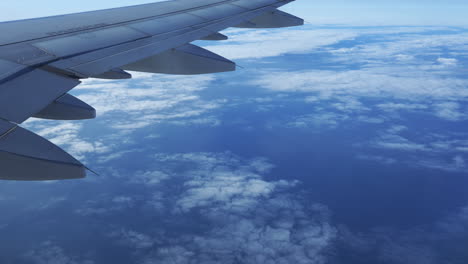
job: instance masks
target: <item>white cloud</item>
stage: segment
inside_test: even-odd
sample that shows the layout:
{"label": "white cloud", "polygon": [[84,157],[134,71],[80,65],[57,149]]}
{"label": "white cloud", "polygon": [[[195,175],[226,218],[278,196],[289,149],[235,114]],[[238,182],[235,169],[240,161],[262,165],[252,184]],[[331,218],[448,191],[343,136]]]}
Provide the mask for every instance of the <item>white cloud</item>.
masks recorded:
{"label": "white cloud", "polygon": [[399,135],[385,134],[387,135],[383,135],[375,142],[375,146],[378,147],[388,149],[407,151],[425,151],[429,149],[423,144],[413,142]]}
{"label": "white cloud", "polygon": [[[401,66],[413,66],[417,69],[421,66],[432,65],[437,64],[445,66],[453,66],[457,64],[457,60],[453,58],[445,58],[441,57],[433,61],[426,61],[417,57],[422,56],[433,55],[440,56],[442,52],[441,48],[449,48],[455,50],[467,51],[468,47],[466,41],[468,38],[468,33],[461,31],[453,31],[449,34],[441,34],[437,33],[431,34],[417,34],[416,30],[413,34],[405,34],[404,30],[398,28],[394,28],[396,35],[387,35],[378,41],[355,45],[351,48],[343,49],[330,49],[331,52],[342,56],[335,58],[343,62],[350,61],[355,62],[376,63],[380,62],[395,63]],[[375,32],[373,33],[366,30],[349,29],[355,31],[360,35],[385,35],[386,31]],[[441,29],[444,31],[452,31],[447,29]],[[437,31],[437,28],[432,29]]]}
{"label": "white cloud", "polygon": [[[149,191],[140,193],[145,201],[144,206],[145,210],[151,210],[150,214],[155,213],[165,221],[176,225],[161,226],[157,223],[149,228],[138,230],[116,227],[109,236],[133,251],[136,258],[135,262],[143,264],[156,263],[304,263],[324,264],[327,258],[325,252],[331,245],[336,236],[336,229],[329,224],[329,213],[327,208],[321,205],[303,202],[290,193],[292,188],[297,188],[298,182],[291,180],[266,181],[265,176],[275,167],[264,158],[245,160],[231,153],[184,153],[180,154],[155,154],[155,165],[172,179],[170,186],[161,181],[158,185],[145,185]],[[169,231],[182,228],[179,223],[185,223],[190,227],[190,231],[181,233]],[[207,223],[206,227],[201,231],[194,227],[194,218],[196,223]],[[126,202],[128,198],[115,197],[113,201],[117,200]],[[176,184],[178,191],[174,193],[171,184]]]}
{"label": "white cloud", "polygon": [[465,98],[468,97],[468,90],[464,88],[468,87],[468,81],[463,79],[448,79],[428,74],[412,76],[402,72],[393,72],[381,73],[376,69],[362,69],[339,72],[322,70],[315,70],[296,72],[276,72],[264,74],[252,83],[255,85],[259,85],[263,88],[278,92],[304,92],[317,94],[321,98],[329,99],[331,97],[358,97],[400,99],[419,101],[430,98],[441,100]]}
{"label": "white cloud", "polygon": [[377,107],[385,111],[391,112],[394,111],[403,111],[401,110],[410,111],[418,111],[425,110],[429,108],[429,106],[424,104],[410,103],[381,103],[383,104],[378,104]]}
{"label": "white cloud", "polygon": [[208,207],[216,204],[218,208],[230,208],[233,210],[241,210],[258,202],[258,200],[269,196],[276,191],[293,186],[298,183],[294,181],[290,182],[284,181],[264,181],[262,174],[267,172],[274,167],[261,158],[255,159],[244,165],[238,166],[243,162],[231,154],[227,153],[220,154],[208,153],[188,153],[186,154],[181,154],[165,156],[157,155],[156,157],[161,162],[168,162],[189,163],[196,166],[197,169],[192,170],[183,175],[188,178],[184,183],[182,193],[176,203],[177,209],[183,212],[187,212],[194,208],[204,207]]}
{"label": "white cloud", "polygon": [[439,63],[442,65],[447,66],[453,66],[457,65],[458,61],[457,59],[451,58],[438,58],[437,61]]}
{"label": "white cloud", "polygon": [[148,171],[144,172],[138,172],[133,176],[131,177],[130,182],[132,183],[143,184],[149,186],[159,185],[162,182],[170,178],[171,177],[167,174],[161,171]]}
{"label": "white cloud", "polygon": [[213,52],[220,54],[230,59],[255,59],[278,56],[289,53],[306,53],[320,48],[326,46],[334,44],[344,40],[351,40],[357,36],[356,32],[345,30],[289,29],[291,30],[267,30],[241,31],[236,34],[230,36],[230,40],[226,41],[219,45],[208,46],[207,48]]}
{"label": "white cloud", "polygon": [[110,114],[116,114],[120,115],[124,114],[127,118],[119,120],[109,126],[116,129],[129,131],[146,127],[152,124],[167,120],[182,122],[185,119],[190,119],[194,118],[199,119],[202,114],[215,109],[219,107],[222,102],[207,102],[201,99],[197,93],[207,87],[210,82],[214,79],[212,75],[192,76],[173,76],[150,74],[135,74],[134,80],[114,82],[116,81],[90,80],[77,88],[78,91],[86,91],[79,97],[97,109],[99,116]]}
{"label": "white cloud", "polygon": [[[160,263],[240,263],[305,263],[322,264],[326,263],[325,251],[336,236],[336,230],[328,224],[319,220],[326,216],[326,210],[320,206],[308,208],[285,196],[265,200],[251,208],[251,213],[256,217],[244,216],[246,212],[238,215],[228,211],[216,212],[217,221],[224,219],[221,223],[212,223],[217,226],[203,236],[187,236],[182,239],[183,243],[176,245],[165,246],[157,249],[143,259],[142,263],[152,263],[156,260]],[[211,211],[216,211],[215,207]]]}
{"label": "white cloud", "polygon": [[[129,142],[125,139],[125,135],[139,129],[163,122],[179,125],[192,125],[217,126],[221,122],[213,115],[204,116],[224,105],[225,100],[217,100],[206,101],[201,99],[198,92],[206,88],[214,79],[213,75],[193,76],[174,76],[134,73],[134,79],[126,81],[112,81],[92,79],[88,80],[74,90],[79,98],[97,109],[98,117],[95,121],[79,121],[69,122],[47,121],[36,119],[32,119],[25,123],[26,127],[63,148],[72,155],[86,163],[90,154],[97,154],[101,157],[98,161],[102,163],[118,158],[126,153],[114,151]],[[92,126],[108,131],[98,139],[94,136],[96,133],[86,136],[85,132],[91,122]]]}
{"label": "white cloud", "polygon": [[[468,100],[468,79],[460,77],[461,63],[456,59],[446,55],[448,49],[453,55],[457,52],[464,54],[468,51],[468,33],[459,30],[428,28],[394,28],[378,29],[365,28],[339,29],[339,33],[352,32],[355,38],[364,37],[373,39],[363,44],[357,43],[350,47],[323,46],[313,53],[331,55],[325,64],[310,64],[309,68],[296,71],[273,69],[257,72],[258,77],[250,83],[276,93],[302,94],[306,101],[317,107],[311,109],[312,114],[294,118],[297,126],[308,126],[304,119],[315,119],[314,116],[322,116],[330,123],[328,127],[339,127],[342,121],[349,120],[378,124],[397,118],[405,111],[431,114],[439,118],[451,121],[457,121],[466,119],[465,108],[457,106]],[[324,117],[332,111],[333,116],[338,110],[343,115],[340,120]],[[443,30],[451,33],[418,34],[430,30]],[[376,108],[387,112],[387,116],[374,116]],[[304,30],[303,35],[315,34],[314,30]],[[363,105],[363,100],[372,102]],[[316,108],[326,106],[324,110]]]}
{"label": "white cloud", "polygon": [[35,120],[32,122],[26,123],[26,128],[36,131],[37,134],[48,139],[53,143],[62,147],[68,151],[72,155],[79,159],[85,159],[86,155],[92,153],[97,153],[102,154],[110,151],[110,148],[101,141],[94,139],[94,141],[85,139],[80,135],[83,131],[83,123],[71,122],[61,122],[57,123],[57,121],[41,121]]}
{"label": "white cloud", "polygon": [[[371,140],[369,144],[365,144],[365,146],[388,151],[386,152],[381,151],[377,157],[370,155],[362,155],[357,158],[372,160],[385,164],[402,163],[415,167],[420,167],[441,170],[449,172],[462,172],[466,170],[467,166],[466,162],[468,149],[468,142],[465,138],[464,134],[447,135],[432,133],[434,134],[428,134],[423,131],[410,135],[411,129],[405,126],[398,125],[394,125],[380,132],[380,135],[376,138]],[[397,155],[394,151],[398,151]]]}
{"label": "white cloud", "polygon": [[158,111],[173,107],[178,104],[199,99],[195,92],[203,90],[209,82],[213,80],[212,75],[190,76],[173,76],[154,74],[136,74],[133,79],[126,81],[111,81],[92,79],[86,81],[75,89],[85,93],[79,97],[97,109],[99,115],[103,115],[109,112],[126,112],[132,114],[135,112],[142,113]]}
{"label": "white cloud", "polygon": [[466,114],[461,112],[460,109],[461,108],[460,104],[453,102],[445,102],[437,104],[435,106],[436,115],[441,118],[450,121],[458,121],[466,118]]}

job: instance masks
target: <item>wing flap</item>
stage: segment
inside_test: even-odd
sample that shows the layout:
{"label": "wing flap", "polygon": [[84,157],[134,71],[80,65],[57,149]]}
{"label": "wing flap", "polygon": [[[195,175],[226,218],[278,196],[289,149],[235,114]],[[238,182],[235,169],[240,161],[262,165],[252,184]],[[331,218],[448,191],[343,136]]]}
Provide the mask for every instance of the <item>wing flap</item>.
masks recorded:
{"label": "wing flap", "polygon": [[21,123],[38,112],[51,103],[56,99],[81,83],[79,80],[66,77],[39,69],[34,69],[30,71],[22,74],[5,82],[0,84],[0,118],[17,123]]}
{"label": "wing flap", "polygon": [[86,177],[86,168],[78,161],[61,149],[45,139],[33,133],[15,125],[5,121],[0,121],[0,179],[7,180],[32,181],[51,180],[77,179]]}

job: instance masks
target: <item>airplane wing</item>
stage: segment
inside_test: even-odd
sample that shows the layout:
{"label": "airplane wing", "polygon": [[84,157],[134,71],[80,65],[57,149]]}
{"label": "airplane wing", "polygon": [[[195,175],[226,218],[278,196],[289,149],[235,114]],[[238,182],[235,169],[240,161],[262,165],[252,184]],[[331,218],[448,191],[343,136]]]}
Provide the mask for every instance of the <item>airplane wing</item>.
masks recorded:
{"label": "airplane wing", "polygon": [[84,178],[87,170],[84,165],[61,149],[45,139],[18,126],[31,117],[59,120],[77,120],[94,118],[97,112],[89,105],[67,93],[80,84],[80,79],[91,78],[114,79],[127,79],[132,77],[127,71],[172,74],[198,74],[234,71],[236,63],[190,43],[196,40],[224,40],[228,37],[218,32],[229,27],[252,28],[273,28],[303,25],[303,20],[276,9],[295,0],[175,0],[163,2],[67,15],[0,23],[0,119],[0,179],[15,180],[51,180]]}

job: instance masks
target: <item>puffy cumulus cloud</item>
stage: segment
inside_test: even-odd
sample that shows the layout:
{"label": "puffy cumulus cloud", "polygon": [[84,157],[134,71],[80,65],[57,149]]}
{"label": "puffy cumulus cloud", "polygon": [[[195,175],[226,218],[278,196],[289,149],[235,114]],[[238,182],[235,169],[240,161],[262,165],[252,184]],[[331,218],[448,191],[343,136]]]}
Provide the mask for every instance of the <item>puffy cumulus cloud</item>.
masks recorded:
{"label": "puffy cumulus cloud", "polygon": [[135,129],[144,128],[151,124],[158,123],[164,121],[170,121],[182,123],[188,119],[202,119],[201,115],[212,110],[216,109],[225,102],[223,101],[205,101],[196,93],[206,88],[214,79],[213,75],[193,76],[174,76],[150,74],[140,74],[136,73],[133,80],[125,81],[88,80],[76,90],[83,94],[79,97],[97,109],[99,115],[115,114],[119,115],[124,114],[129,118],[119,120],[109,126],[116,129],[131,131]]}
{"label": "puffy cumulus cloud", "polygon": [[25,254],[24,259],[28,261],[28,263],[41,264],[94,264],[95,262],[91,260],[85,258],[74,256],[68,255],[66,251],[61,247],[55,243],[51,241],[44,242],[35,249]]}
{"label": "puffy cumulus cloud", "polygon": [[250,203],[254,202],[258,199],[267,196],[274,191],[278,187],[279,183],[266,182],[258,179],[258,176],[254,175],[245,175],[229,172],[221,172],[212,173],[210,176],[211,178],[209,182],[201,176],[185,183],[184,185],[187,189],[183,197],[178,201],[177,205],[181,210],[186,211],[196,207],[210,206],[214,203],[223,204],[232,208],[249,206]]}
{"label": "puffy cumulus cloud", "polygon": [[171,108],[181,103],[187,103],[199,99],[195,92],[202,90],[214,79],[212,75],[192,76],[175,76],[155,74],[136,74],[133,79],[125,81],[113,81],[93,79],[88,80],[75,89],[82,94],[80,97],[97,109],[98,113],[102,115],[112,112],[141,113],[152,113]]}
{"label": "puffy cumulus cloud", "polygon": [[281,198],[268,200],[251,209],[258,209],[258,215],[254,217],[243,217],[239,215],[224,215],[227,219],[205,235],[201,236],[185,237],[179,245],[168,246],[157,249],[143,259],[142,263],[152,263],[157,260],[161,263],[298,263],[310,263],[317,264],[326,263],[326,252],[330,247],[331,242],[335,237],[337,231],[327,223],[324,208],[306,208],[287,198]]}
{"label": "puffy cumulus cloud", "polygon": [[263,179],[263,175],[271,170],[273,166],[263,159],[259,158],[244,163],[241,159],[230,153],[185,153],[187,154],[165,155],[157,155],[156,158],[161,162],[172,162],[178,164],[190,164],[192,169],[182,174],[185,179],[182,194],[178,197],[175,209],[183,212],[187,212],[194,208],[217,206],[217,208],[229,208],[229,210],[244,210],[244,208],[256,203],[261,199],[269,196],[273,193],[285,188],[293,187],[298,183],[295,181],[267,181]]}
{"label": "puffy cumulus cloud", "polygon": [[202,207],[208,208],[214,204],[221,208],[232,210],[244,210],[248,208],[262,199],[269,196],[276,191],[281,188],[289,187],[295,184],[290,182],[283,181],[271,182],[264,181],[259,175],[242,171],[221,171],[213,171],[208,178],[202,174],[187,182],[183,185],[186,189],[181,198],[177,201],[177,205],[180,210],[185,211]]}
{"label": "puffy cumulus cloud", "polygon": [[159,185],[161,182],[166,180],[170,178],[170,177],[171,176],[164,172],[160,171],[148,171],[142,172],[140,171],[130,178],[130,183],[143,184],[149,186]]}
{"label": "puffy cumulus cloud", "polygon": [[[292,180],[283,180],[269,181],[264,178],[275,167],[264,158],[243,159],[231,153],[225,153],[200,153],[158,154],[154,156],[155,165],[177,185],[177,192],[163,181],[156,184],[148,184],[144,181],[138,183],[149,188],[147,192],[141,191],[143,206],[152,219],[160,219],[151,227],[134,229],[114,223],[114,231],[109,233],[109,237],[131,250],[136,263],[299,263],[312,263],[321,264],[326,262],[326,254],[331,247],[337,231],[330,223],[328,208],[321,205],[308,202],[293,194],[299,182]],[[127,198],[114,197],[111,201],[121,200],[127,204]],[[173,231],[182,229],[188,232]]]}
{"label": "puffy cumulus cloud", "polygon": [[336,236],[336,230],[328,222],[328,212],[326,208],[316,205],[308,206],[289,196],[280,195],[266,199],[251,205],[248,209],[236,212],[217,208],[213,203],[214,208],[208,208],[206,220],[210,221],[213,228],[201,235],[185,236],[172,240],[172,243],[161,241],[163,246],[155,248],[151,253],[143,257],[140,263],[189,263],[315,263],[319,264],[327,262],[326,254]]}

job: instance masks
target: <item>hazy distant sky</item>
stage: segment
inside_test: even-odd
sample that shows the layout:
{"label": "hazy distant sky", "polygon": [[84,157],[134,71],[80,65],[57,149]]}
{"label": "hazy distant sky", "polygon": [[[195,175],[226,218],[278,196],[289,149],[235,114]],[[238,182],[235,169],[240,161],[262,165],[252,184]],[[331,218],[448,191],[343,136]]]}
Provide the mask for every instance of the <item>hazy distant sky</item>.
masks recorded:
{"label": "hazy distant sky", "polygon": [[[305,18],[309,22],[316,24],[330,24],[389,25],[459,25],[468,26],[468,1],[464,0],[352,0],[298,0],[297,2],[289,5],[286,9]],[[1,0],[0,5],[0,21],[44,16],[121,6],[155,2],[151,0],[85,0],[75,1],[49,0]]]}

